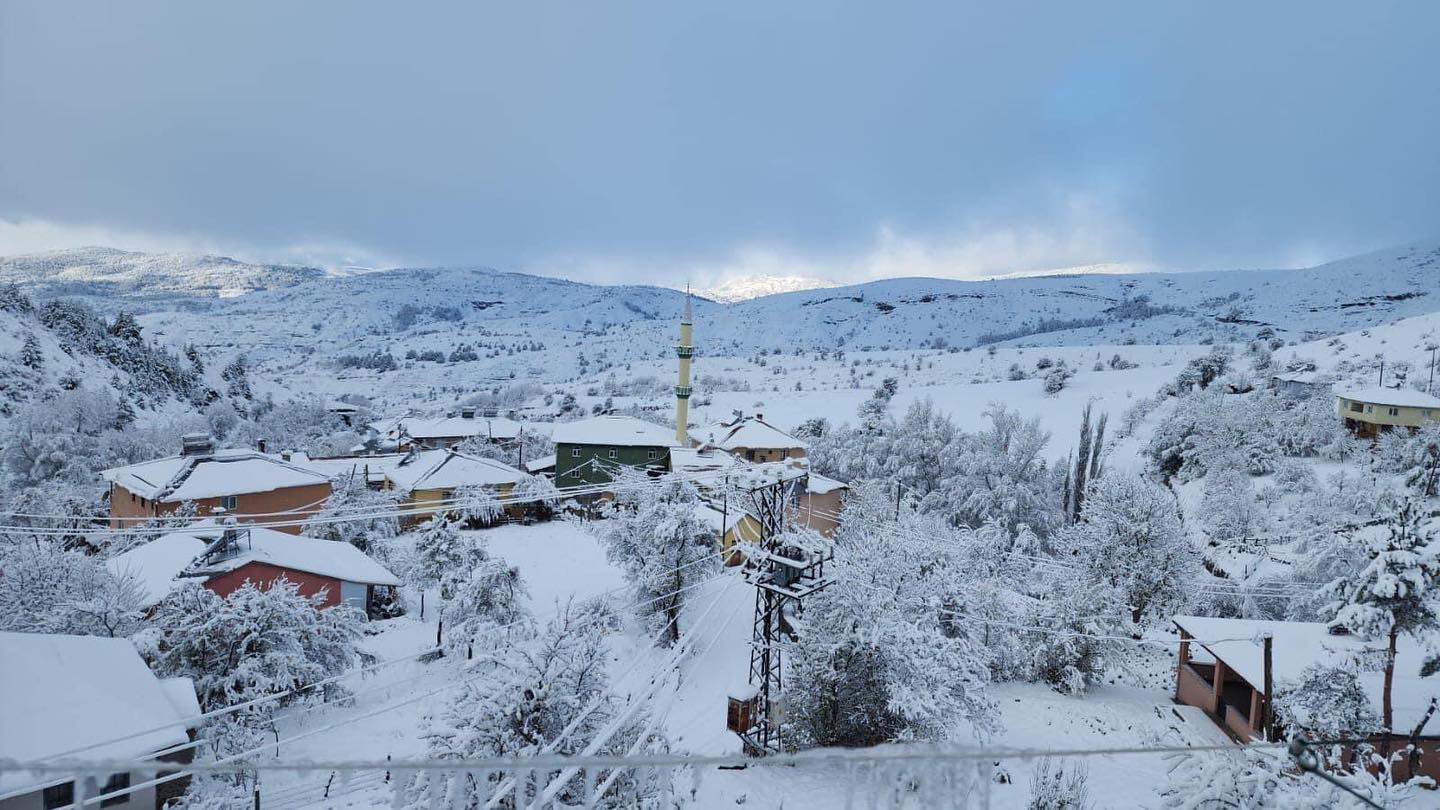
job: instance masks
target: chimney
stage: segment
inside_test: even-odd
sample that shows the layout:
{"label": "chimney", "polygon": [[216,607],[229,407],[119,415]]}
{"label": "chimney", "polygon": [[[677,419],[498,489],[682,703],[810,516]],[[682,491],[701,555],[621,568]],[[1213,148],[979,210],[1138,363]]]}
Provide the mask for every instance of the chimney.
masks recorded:
{"label": "chimney", "polygon": [[213,454],[214,444],[210,435],[206,433],[188,433],[181,436],[181,456],[204,456]]}

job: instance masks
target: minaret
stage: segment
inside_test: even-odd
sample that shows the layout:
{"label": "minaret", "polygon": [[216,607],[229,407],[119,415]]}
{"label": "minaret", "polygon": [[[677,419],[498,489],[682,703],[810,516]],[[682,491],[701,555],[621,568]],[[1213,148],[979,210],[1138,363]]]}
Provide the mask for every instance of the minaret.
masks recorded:
{"label": "minaret", "polygon": [[679,362],[677,383],[675,387],[676,407],[676,441],[679,446],[688,448],[688,402],[692,390],[690,384],[690,369],[694,351],[692,339],[692,306],[688,284],[682,319],[680,323],[679,342],[675,349]]}

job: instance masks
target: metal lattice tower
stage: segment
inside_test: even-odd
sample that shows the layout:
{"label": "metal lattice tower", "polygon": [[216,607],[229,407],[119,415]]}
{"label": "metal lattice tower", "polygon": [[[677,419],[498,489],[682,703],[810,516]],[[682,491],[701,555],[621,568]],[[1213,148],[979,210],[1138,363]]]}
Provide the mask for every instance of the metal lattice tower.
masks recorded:
{"label": "metal lattice tower", "polygon": [[746,729],[737,729],[747,754],[759,757],[781,749],[780,722],[777,711],[783,691],[782,636],[794,636],[786,617],[786,606],[793,602],[797,611],[803,598],[827,586],[823,570],[824,563],[832,555],[781,545],[780,540],[791,512],[791,491],[804,480],[801,472],[749,489],[754,514],[760,526],[757,552],[746,551],[746,579],[757,588],[748,681],[756,690]]}

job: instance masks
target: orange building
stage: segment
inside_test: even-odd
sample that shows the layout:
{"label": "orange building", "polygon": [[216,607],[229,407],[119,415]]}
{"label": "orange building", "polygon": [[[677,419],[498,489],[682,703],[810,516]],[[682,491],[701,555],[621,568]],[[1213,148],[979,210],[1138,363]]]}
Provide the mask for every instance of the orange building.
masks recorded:
{"label": "orange building", "polygon": [[257,523],[292,523],[275,527],[290,534],[300,534],[299,522],[318,512],[332,492],[330,479],[324,473],[256,451],[243,449],[216,450],[206,436],[186,436],[179,455],[106,470],[101,474],[110,484],[110,525],[120,529],[173,513],[186,503],[194,503],[198,517],[220,514],[248,518]]}

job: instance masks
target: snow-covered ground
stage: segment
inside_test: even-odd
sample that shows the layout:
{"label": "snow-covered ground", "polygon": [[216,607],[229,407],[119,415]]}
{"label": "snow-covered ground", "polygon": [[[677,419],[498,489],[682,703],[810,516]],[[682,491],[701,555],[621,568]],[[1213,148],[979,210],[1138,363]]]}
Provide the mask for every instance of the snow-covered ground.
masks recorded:
{"label": "snow-covered ground", "polygon": [[[288,760],[411,758],[425,755],[422,718],[452,695],[467,676],[463,659],[452,656],[421,664],[412,656],[434,645],[437,617],[431,608],[421,620],[416,604],[408,616],[376,623],[364,647],[382,661],[403,660],[349,680],[353,702],[295,706],[280,711],[276,729],[283,743],[279,751]],[[1174,705],[1170,697],[1173,655],[1167,648],[1137,647],[1111,680],[1083,697],[1068,697],[1038,685],[1000,684],[990,691],[999,708],[1003,730],[973,746],[984,749],[1120,748],[1135,745],[1181,747],[1226,744],[1224,733],[1197,710]],[[740,751],[739,739],[725,729],[726,694],[747,677],[754,592],[732,568],[694,591],[683,618],[692,651],[678,663],[678,685],[660,694],[650,703],[675,751],[699,755],[734,755]],[[621,573],[607,563],[602,549],[583,523],[558,521],[530,526],[510,526],[478,532],[493,553],[519,568],[530,592],[532,606],[542,620],[554,611],[556,600],[613,594],[621,605],[629,600]],[[844,806],[848,797],[865,807],[879,799],[885,788],[852,777],[846,765],[788,768],[704,769],[684,780],[695,789],[696,808],[831,808]],[[262,807],[382,807],[392,800],[383,773],[266,773],[261,783]],[[1086,758],[1092,792],[1108,806],[1152,805],[1170,762],[1158,756],[1133,754]],[[672,658],[671,649],[653,646],[647,636],[632,627],[611,637],[611,671],[618,694],[641,693]],[[995,769],[1009,778],[991,784],[991,802],[996,808],[1023,807],[1028,797],[1029,759],[1000,759]]]}

